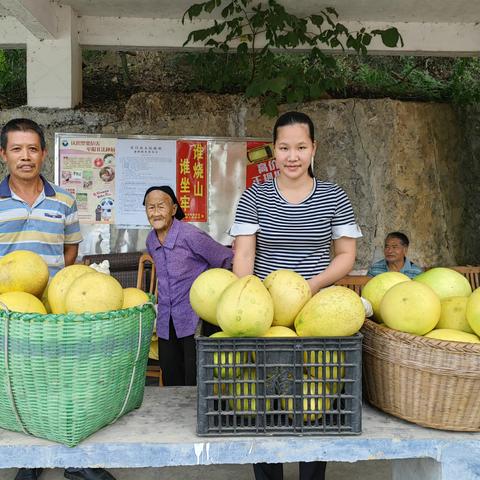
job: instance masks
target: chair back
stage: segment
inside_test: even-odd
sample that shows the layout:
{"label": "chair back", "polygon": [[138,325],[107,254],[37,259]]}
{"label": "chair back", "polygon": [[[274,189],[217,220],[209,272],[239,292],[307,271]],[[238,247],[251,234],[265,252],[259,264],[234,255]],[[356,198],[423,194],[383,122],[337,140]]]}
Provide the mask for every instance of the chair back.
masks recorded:
{"label": "chair back", "polygon": [[152,258],[149,254],[145,253],[141,255],[138,261],[137,283],[136,287],[147,292],[153,294],[157,299],[158,295],[158,289],[156,273],[155,265]]}
{"label": "chair back", "polygon": [[[149,254],[145,253],[141,255],[138,261],[138,265],[137,282],[136,287],[146,292],[153,294],[157,300],[158,296],[158,290],[155,265],[152,258]],[[156,356],[153,355],[152,349],[158,351],[158,339],[154,333],[152,338],[151,349],[147,366],[146,377],[154,378],[158,380],[159,386],[163,386],[162,373]]]}
{"label": "chair back", "polygon": [[343,286],[349,288],[359,295],[360,295],[364,285],[372,278],[368,276],[364,275],[348,275],[335,282],[335,285],[339,286]]}
{"label": "chair back", "polygon": [[460,273],[466,277],[470,284],[473,290],[480,287],[480,266],[453,266],[448,268],[450,268]]}
{"label": "chair back", "polygon": [[82,261],[85,265],[90,265],[94,263],[98,264],[105,260],[109,260],[110,270],[110,274],[119,281],[123,288],[131,287],[135,287],[137,282],[137,271],[139,258],[142,256],[142,252],[129,252],[127,253],[95,254],[83,256]]}

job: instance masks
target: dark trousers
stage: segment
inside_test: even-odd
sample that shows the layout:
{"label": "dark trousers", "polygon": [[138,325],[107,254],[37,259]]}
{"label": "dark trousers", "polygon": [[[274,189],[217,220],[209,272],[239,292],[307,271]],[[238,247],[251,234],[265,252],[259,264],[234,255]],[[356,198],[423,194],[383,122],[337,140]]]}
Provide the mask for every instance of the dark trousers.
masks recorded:
{"label": "dark trousers", "polygon": [[[255,477],[256,480],[283,480],[283,463],[259,463],[253,465]],[[324,480],[325,478],[326,462],[317,461],[313,462],[299,462],[299,480]]]}
{"label": "dark trousers", "polygon": [[177,338],[172,319],[170,319],[169,330],[169,340],[158,338],[159,358],[159,362],[162,373],[163,382],[164,386],[192,386],[196,385],[196,349],[195,340],[193,335],[181,338]]}

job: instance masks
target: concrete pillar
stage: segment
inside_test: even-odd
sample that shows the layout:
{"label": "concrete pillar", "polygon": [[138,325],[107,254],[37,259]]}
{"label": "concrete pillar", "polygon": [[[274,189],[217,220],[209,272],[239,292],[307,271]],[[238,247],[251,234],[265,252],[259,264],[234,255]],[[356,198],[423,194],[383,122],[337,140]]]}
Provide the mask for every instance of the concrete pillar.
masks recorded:
{"label": "concrete pillar", "polygon": [[28,105],[32,107],[69,108],[76,106],[82,99],[82,64],[81,49],[78,42],[77,19],[70,6],[61,6],[55,5],[55,10],[57,25],[57,34],[55,39],[46,39],[41,41],[31,35],[27,41],[27,93]]}

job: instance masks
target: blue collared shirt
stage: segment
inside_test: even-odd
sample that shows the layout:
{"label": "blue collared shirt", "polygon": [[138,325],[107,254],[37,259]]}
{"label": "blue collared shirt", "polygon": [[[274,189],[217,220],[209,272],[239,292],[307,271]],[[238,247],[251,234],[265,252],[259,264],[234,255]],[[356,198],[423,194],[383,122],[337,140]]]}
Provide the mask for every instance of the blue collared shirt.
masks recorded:
{"label": "blue collared shirt", "polygon": [[[404,264],[400,272],[406,275],[410,278],[413,278],[423,272],[423,269],[409,260],[410,259],[406,258]],[[383,260],[378,261],[371,265],[367,273],[368,276],[375,276],[389,271],[387,263],[385,259],[381,259]]]}
{"label": "blue collared shirt", "polygon": [[51,277],[64,266],[64,244],[77,244],[82,240],[78,218],[77,207],[74,197],[69,193],[57,186],[51,184],[42,177],[44,188],[35,201],[32,207],[9,188],[9,175],[0,184],[0,258],[15,250],[28,250],[37,253],[46,261]]}

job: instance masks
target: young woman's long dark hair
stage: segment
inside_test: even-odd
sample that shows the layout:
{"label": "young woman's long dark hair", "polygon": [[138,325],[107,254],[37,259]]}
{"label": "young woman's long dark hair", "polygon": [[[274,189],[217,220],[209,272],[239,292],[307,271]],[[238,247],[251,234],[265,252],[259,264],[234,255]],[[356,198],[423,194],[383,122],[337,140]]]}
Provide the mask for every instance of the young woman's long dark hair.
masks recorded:
{"label": "young woman's long dark hair", "polygon": [[[273,131],[273,140],[274,144],[276,143],[278,131],[278,128],[285,126],[297,124],[304,124],[308,126],[309,136],[312,142],[314,142],[314,125],[312,121],[309,116],[304,113],[295,111],[291,111],[283,114],[278,118],[274,126]],[[308,173],[310,177],[314,178],[314,172],[313,174],[312,164],[308,168]]]}

